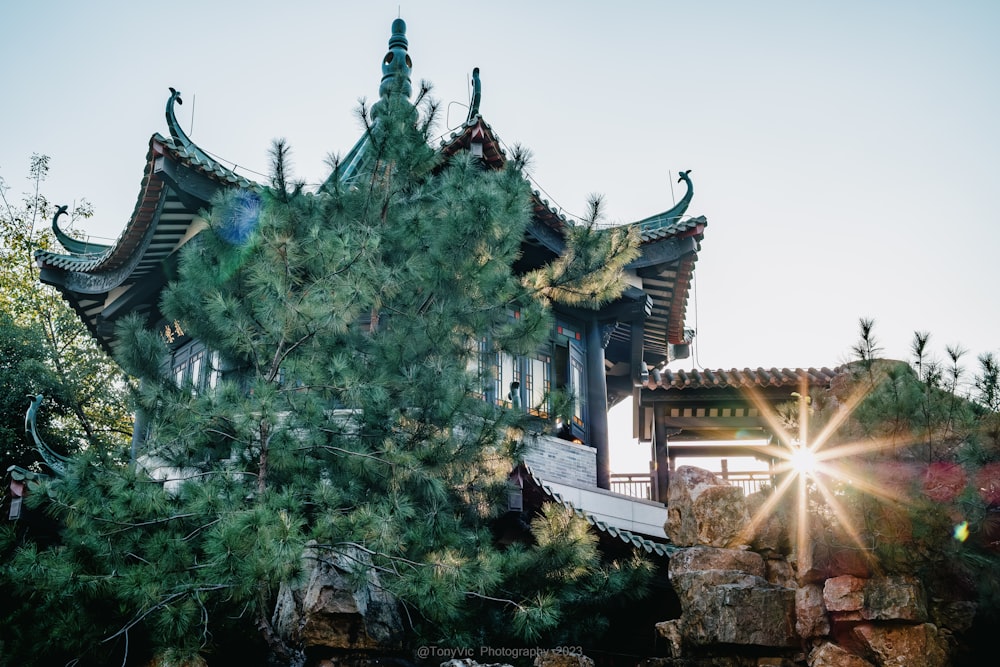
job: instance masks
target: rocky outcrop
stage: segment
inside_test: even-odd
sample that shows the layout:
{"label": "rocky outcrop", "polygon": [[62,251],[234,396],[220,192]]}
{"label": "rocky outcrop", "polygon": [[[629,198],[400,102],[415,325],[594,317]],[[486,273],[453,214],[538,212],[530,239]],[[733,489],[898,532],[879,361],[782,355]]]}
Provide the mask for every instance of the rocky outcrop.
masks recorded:
{"label": "rocky outcrop", "polygon": [[743,534],[749,523],[749,515],[745,498],[741,489],[727,484],[711,472],[690,466],[681,466],[671,476],[667,502],[668,516],[665,526],[666,533],[674,545],[681,547],[704,545],[716,547],[735,546],[749,537]]}
{"label": "rocky outcrop", "polygon": [[[272,622],[276,631],[290,645],[308,649],[318,647],[347,651],[392,651],[401,648],[403,627],[396,600],[381,587],[377,571],[371,567],[367,554],[357,549],[346,548],[336,552],[322,551],[307,548],[302,565],[307,576],[299,586],[282,584]],[[365,582],[359,587],[353,574],[361,565]]]}
{"label": "rocky outcrop", "polygon": [[[669,580],[681,604],[681,617],[657,623],[656,628],[670,657],[664,665],[692,667],[737,667],[769,665],[821,667],[944,667],[956,641],[954,635],[971,628],[977,605],[962,599],[948,599],[947,588],[933,588],[940,597],[929,600],[923,581],[914,576],[880,573],[870,554],[859,548],[828,545],[811,538],[801,552],[793,552],[775,517],[755,517],[751,523],[747,505],[714,474],[684,466],[671,478],[666,532],[679,548],[670,558]],[[759,510],[764,499],[758,498],[749,504]]]}

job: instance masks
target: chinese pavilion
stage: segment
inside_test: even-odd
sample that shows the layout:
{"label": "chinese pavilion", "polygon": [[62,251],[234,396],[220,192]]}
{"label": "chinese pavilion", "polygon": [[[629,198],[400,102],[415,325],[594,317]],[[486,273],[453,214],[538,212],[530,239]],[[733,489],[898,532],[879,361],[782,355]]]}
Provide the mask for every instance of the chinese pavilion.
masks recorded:
{"label": "chinese pavilion", "polygon": [[[610,488],[608,407],[631,395],[637,398],[652,369],[662,367],[671,357],[684,357],[694,332],[684,327],[689,288],[707,220],[686,215],[694,191],[687,171],[680,178],[687,186],[683,198],[669,209],[635,222],[641,238],[641,255],[628,266],[629,286],[618,299],[598,310],[556,307],[556,324],[545,347],[530,357],[494,359],[494,378],[486,399],[517,407],[535,405],[539,387],[567,389],[578,399],[567,437],[596,451],[596,478],[589,483],[603,489]],[[42,282],[56,286],[106,352],[115,351],[115,324],[124,314],[137,313],[165,334],[172,352],[170,373],[179,380],[212,386],[219,371],[217,358],[198,341],[186,336],[180,323],[165,321],[158,308],[159,295],[174,271],[179,250],[207,226],[199,212],[209,207],[214,194],[225,187],[251,190],[261,187],[210,156],[183,132],[174,111],[182,95],[172,88],[166,107],[167,137],[156,132],[149,140],[137,203],[120,236],[110,246],[75,240],[58,227],[58,213],[52,227],[65,252],[40,251],[36,256]],[[577,223],[561,214],[535,191],[532,196],[533,220],[522,242],[518,271],[539,267],[555,259],[564,247],[567,227]],[[492,168],[500,168],[507,159],[501,140],[481,114],[481,86],[477,68],[473,75],[474,92],[466,122],[437,148],[446,157],[466,149]],[[394,20],[379,93],[384,98],[398,90],[409,96],[410,59],[404,21]],[[366,133],[348,153],[335,177],[350,180],[364,167],[368,146]]]}

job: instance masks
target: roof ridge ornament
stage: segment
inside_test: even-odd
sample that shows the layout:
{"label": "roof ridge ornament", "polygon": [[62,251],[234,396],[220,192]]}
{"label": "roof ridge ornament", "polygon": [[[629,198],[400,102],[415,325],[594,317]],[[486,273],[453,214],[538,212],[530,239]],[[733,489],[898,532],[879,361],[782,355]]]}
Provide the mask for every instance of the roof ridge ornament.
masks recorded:
{"label": "roof ridge ornament", "polygon": [[694,193],[693,184],[689,176],[691,170],[688,170],[679,172],[679,177],[677,182],[685,182],[688,187],[682,199],[671,208],[663,212],[638,221],[632,224],[638,225],[642,230],[653,230],[667,227],[675,223],[684,216],[691,201]]}
{"label": "roof ridge ornament", "polygon": [[469,112],[467,119],[467,123],[472,122],[476,117],[480,115],[481,92],[481,82],[479,74],[480,70],[478,66],[473,69],[471,81],[472,85],[472,95]]}
{"label": "roof ridge ornament", "polygon": [[25,416],[25,433],[31,436],[39,453],[45,462],[57,475],[61,476],[65,474],[70,458],[62,455],[53,450],[48,444],[43,441],[38,432],[37,421],[37,413],[44,400],[44,396],[40,394],[27,396],[32,400]]}
{"label": "roof ridge ornament", "polygon": [[379,89],[380,98],[384,99],[397,91],[409,98],[412,92],[410,76],[412,68],[412,61],[408,53],[408,41],[406,37],[406,25],[404,19],[398,18],[393,21],[391,28],[392,32],[388,44],[388,51],[382,60],[382,77]]}
{"label": "roof ridge ornament", "polygon": [[52,230],[58,241],[69,254],[76,255],[98,255],[108,250],[110,246],[102,244],[97,244],[83,241],[74,238],[69,235],[59,227],[58,221],[61,216],[67,213],[68,208],[65,204],[57,207],[56,211],[52,219]]}
{"label": "roof ridge ornament", "polygon": [[197,159],[212,165],[215,161],[210,157],[193,142],[182,129],[177,119],[175,111],[175,104],[183,104],[181,97],[181,92],[169,86],[171,94],[166,104],[166,109],[165,114],[168,127],[170,133],[175,142]]}

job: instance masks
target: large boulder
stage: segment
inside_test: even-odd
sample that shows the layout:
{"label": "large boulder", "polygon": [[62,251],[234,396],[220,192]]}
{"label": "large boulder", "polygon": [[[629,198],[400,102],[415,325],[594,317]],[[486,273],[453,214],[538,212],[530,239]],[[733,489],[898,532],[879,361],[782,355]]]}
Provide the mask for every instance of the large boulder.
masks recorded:
{"label": "large boulder", "polygon": [[854,633],[862,642],[873,657],[877,667],[947,667],[948,658],[946,637],[932,624],[926,623],[915,625],[883,625],[863,624],[854,628]]}
{"label": "large boulder", "polygon": [[664,527],[667,535],[674,545],[682,547],[701,545],[716,547],[734,546],[749,542],[751,536],[747,534],[750,519],[744,494],[739,487],[731,486],[709,471],[690,466],[681,466],[671,475],[667,503],[668,516]]}
{"label": "large boulder", "polygon": [[765,570],[763,558],[754,552],[706,547],[694,547],[681,550],[673,555],[669,567],[670,581],[680,601],[682,612],[678,628],[686,643],[697,646],[720,644],[778,647],[792,647],[798,644],[795,628],[795,590],[770,584],[764,577]]}
{"label": "large boulder", "polygon": [[[371,567],[368,555],[358,549],[346,548],[336,552],[307,548],[303,558],[304,582],[295,586],[282,584],[272,622],[279,635],[290,644],[304,648],[317,647],[346,650],[398,650],[402,646],[403,626],[397,602],[380,584],[377,571]],[[355,573],[360,569],[364,572],[362,584],[357,585]]]}

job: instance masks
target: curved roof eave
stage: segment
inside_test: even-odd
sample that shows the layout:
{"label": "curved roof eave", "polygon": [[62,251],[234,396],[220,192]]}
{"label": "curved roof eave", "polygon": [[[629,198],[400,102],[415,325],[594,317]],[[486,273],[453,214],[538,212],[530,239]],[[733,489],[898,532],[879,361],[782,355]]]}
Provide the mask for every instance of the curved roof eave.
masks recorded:
{"label": "curved roof eave", "polygon": [[70,247],[68,253],[45,251],[36,252],[36,261],[41,269],[53,269],[76,273],[93,274],[112,272],[130,263],[137,251],[141,252],[143,241],[149,229],[156,226],[165,197],[172,193],[179,197],[188,196],[187,207],[193,219],[200,209],[190,205],[192,199],[206,206],[211,193],[206,192],[204,183],[200,183],[200,191],[195,191],[195,185],[189,180],[181,181],[171,174],[164,159],[203,177],[214,184],[217,188],[230,186],[255,190],[258,185],[232,172],[200,151],[178,145],[172,140],[155,133],[150,140],[140,190],[134,210],[125,227],[115,242],[98,253],[77,253]]}
{"label": "curved roof eave", "polygon": [[[35,254],[41,281],[56,287],[103,348],[110,353],[115,340],[109,321],[123,312],[121,305],[125,301],[135,310],[155,308],[155,297],[148,284],[136,285],[151,280],[159,286],[163,281],[162,265],[165,259],[201,230],[194,225],[216,190],[225,187],[259,189],[259,185],[233,172],[190,143],[184,145],[156,133],[150,139],[139,194],[131,216],[115,242],[96,253],[76,252],[82,248],[71,243],[66,252],[40,251]],[[140,292],[149,303],[136,301]],[[108,297],[114,290],[117,301]]]}

